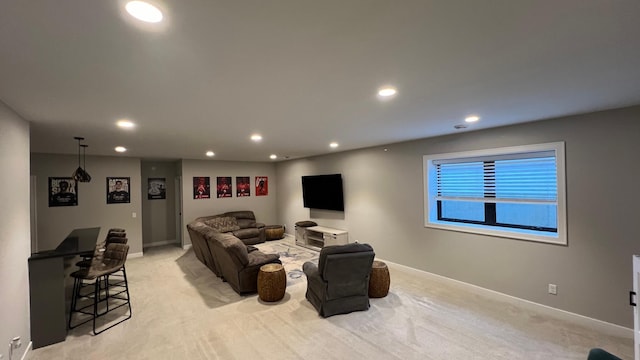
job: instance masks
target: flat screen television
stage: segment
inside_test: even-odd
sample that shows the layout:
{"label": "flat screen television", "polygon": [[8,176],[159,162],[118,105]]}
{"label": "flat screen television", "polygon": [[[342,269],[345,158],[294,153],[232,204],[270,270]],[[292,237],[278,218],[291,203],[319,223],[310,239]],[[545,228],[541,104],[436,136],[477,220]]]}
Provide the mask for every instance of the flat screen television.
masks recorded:
{"label": "flat screen television", "polygon": [[305,208],[322,209],[329,210],[344,211],[343,187],[341,174],[330,174],[328,175],[302,176],[303,203]]}

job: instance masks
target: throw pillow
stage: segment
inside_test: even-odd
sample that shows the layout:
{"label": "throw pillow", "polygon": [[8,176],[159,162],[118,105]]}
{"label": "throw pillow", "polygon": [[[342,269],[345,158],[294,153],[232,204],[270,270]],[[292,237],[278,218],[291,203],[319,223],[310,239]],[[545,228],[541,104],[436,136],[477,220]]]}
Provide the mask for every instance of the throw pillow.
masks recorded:
{"label": "throw pillow", "polygon": [[308,220],[306,221],[299,221],[295,223],[296,226],[303,227],[311,227],[319,225],[317,223],[313,221]]}
{"label": "throw pillow", "polygon": [[227,232],[239,230],[240,228],[235,217],[218,217],[205,221],[204,223],[219,232]]}

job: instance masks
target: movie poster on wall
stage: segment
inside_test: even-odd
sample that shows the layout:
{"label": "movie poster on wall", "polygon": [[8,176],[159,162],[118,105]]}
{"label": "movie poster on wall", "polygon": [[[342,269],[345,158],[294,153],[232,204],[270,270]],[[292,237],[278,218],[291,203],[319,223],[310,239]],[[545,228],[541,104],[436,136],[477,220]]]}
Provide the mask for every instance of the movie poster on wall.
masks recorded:
{"label": "movie poster on wall", "polygon": [[77,183],[72,177],[48,177],[49,207],[70,206],[78,206],[77,189]]}
{"label": "movie poster on wall", "polygon": [[106,177],[107,195],[107,204],[113,204],[130,203],[130,177]]}
{"label": "movie poster on wall", "polygon": [[251,190],[250,181],[250,177],[246,176],[247,177],[236,177],[236,186],[237,190],[236,191],[237,197],[246,197],[250,196],[251,193],[250,188]]}
{"label": "movie poster on wall", "polygon": [[148,200],[155,200],[166,199],[166,178],[148,178]]}
{"label": "movie poster on wall", "polygon": [[206,199],[210,198],[210,177],[193,177],[193,199]]}
{"label": "movie poster on wall", "polygon": [[268,195],[268,177],[266,176],[259,176],[255,177],[255,192],[256,196],[264,196]]}
{"label": "movie poster on wall", "polygon": [[217,177],[217,197],[220,198],[232,197],[232,182],[231,184],[232,178],[230,177]]}

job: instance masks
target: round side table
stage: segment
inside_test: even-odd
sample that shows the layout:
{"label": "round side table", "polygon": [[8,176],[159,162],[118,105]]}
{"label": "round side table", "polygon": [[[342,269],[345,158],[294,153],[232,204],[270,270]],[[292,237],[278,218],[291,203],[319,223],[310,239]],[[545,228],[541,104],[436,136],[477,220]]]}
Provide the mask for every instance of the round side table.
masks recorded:
{"label": "round side table", "polygon": [[261,300],[267,302],[273,302],[281,300],[284,297],[286,288],[286,273],[283,266],[280,264],[267,264],[260,267],[257,280],[258,295]]}
{"label": "round side table", "polygon": [[381,298],[387,296],[389,290],[390,284],[390,276],[389,271],[387,266],[384,262],[380,261],[374,261],[372,265],[370,276],[368,294],[370,298]]}
{"label": "round side table", "polygon": [[265,226],[265,239],[268,240],[275,240],[282,239],[284,236],[284,226],[280,225],[267,225],[269,226]]}

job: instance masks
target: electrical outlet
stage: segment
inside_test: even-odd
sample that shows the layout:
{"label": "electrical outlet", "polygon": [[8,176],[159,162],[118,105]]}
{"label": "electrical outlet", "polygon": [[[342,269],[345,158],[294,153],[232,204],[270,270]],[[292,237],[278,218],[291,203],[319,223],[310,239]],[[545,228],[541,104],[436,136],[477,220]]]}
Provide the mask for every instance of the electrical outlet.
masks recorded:
{"label": "electrical outlet", "polygon": [[553,295],[557,295],[557,285],[555,284],[548,284],[548,293]]}

